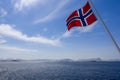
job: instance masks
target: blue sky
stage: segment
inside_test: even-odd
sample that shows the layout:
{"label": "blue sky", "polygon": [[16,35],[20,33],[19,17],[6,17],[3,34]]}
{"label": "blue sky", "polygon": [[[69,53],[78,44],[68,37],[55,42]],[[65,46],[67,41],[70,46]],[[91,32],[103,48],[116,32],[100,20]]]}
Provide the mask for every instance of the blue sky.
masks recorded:
{"label": "blue sky", "polygon": [[[120,55],[105,31],[102,24],[99,19],[94,24],[87,27],[81,28],[72,28],[70,32],[68,31],[67,30],[66,22],[65,22],[67,17],[75,10],[80,8],[85,5],[86,1],[87,0],[34,0],[0,0],[0,58],[4,59],[9,58],[18,59],[62,59],[66,58],[75,59],[100,58],[105,59],[120,59]],[[120,15],[119,17],[120,11],[120,1],[118,0],[92,0],[98,11],[105,22],[107,24],[109,29],[113,35],[118,44],[119,46],[120,44],[120,29],[119,25],[120,21]]]}

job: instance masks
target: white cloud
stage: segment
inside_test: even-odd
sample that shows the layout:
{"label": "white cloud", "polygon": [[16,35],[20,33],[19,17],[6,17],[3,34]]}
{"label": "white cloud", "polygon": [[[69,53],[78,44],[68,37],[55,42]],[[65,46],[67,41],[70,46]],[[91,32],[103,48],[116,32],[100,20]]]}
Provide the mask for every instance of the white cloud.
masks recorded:
{"label": "white cloud", "polygon": [[92,24],[88,26],[84,27],[81,28],[80,26],[78,29],[81,34],[82,33],[91,32],[97,23],[97,21]]}
{"label": "white cloud", "polygon": [[45,44],[56,46],[59,44],[59,40],[55,39],[49,39],[42,36],[33,36],[29,37],[28,35],[24,34],[21,32],[13,28],[11,25],[7,24],[0,24],[0,35],[1,35],[14,38],[20,40],[28,42],[40,43]]}
{"label": "white cloud", "polygon": [[63,7],[64,8],[65,5],[69,2],[71,1],[67,0],[63,1],[65,0],[61,0],[59,4],[58,3],[58,7],[57,5],[54,10],[50,13],[44,17],[36,20],[35,19],[34,23],[40,23],[52,20],[53,19],[59,15],[60,13],[60,9],[61,11]]}
{"label": "white cloud", "polygon": [[22,52],[29,53],[33,53],[38,51],[34,50],[33,50],[21,48],[10,46],[0,46],[0,50],[3,50],[11,52],[17,52],[21,53]]}
{"label": "white cloud", "polygon": [[[55,6],[53,7],[55,8],[51,7],[55,10],[52,10],[52,12],[48,13],[49,14],[44,17],[40,18],[39,18],[33,22],[35,23],[39,23],[49,21],[57,17],[61,14],[60,12],[68,2],[71,2],[68,0],[63,0],[59,1],[53,0],[49,1],[51,0],[13,0],[14,6],[15,11],[22,11],[26,9],[30,8],[39,4],[38,8],[39,7],[41,7],[41,5],[44,5],[44,7],[48,7],[48,11],[49,9],[48,5],[49,7],[51,4]],[[54,5],[55,4],[59,4],[58,5]]]}
{"label": "white cloud", "polygon": [[90,25],[86,27],[74,27],[74,29],[72,29],[69,31],[67,31],[64,33],[63,34],[60,38],[60,39],[65,38],[71,37],[74,32],[77,31],[78,31],[79,35],[82,33],[84,33],[91,32],[95,26],[97,22],[96,20],[96,22],[91,25]]}
{"label": "white cloud", "polygon": [[73,30],[71,31],[66,31],[62,36],[63,38],[67,38],[71,36],[72,36],[72,34]]}
{"label": "white cloud", "polygon": [[3,44],[7,42],[8,41],[4,40],[2,36],[0,36],[0,44]]}
{"label": "white cloud", "polygon": [[6,40],[2,39],[0,39],[0,44],[6,43]]}
{"label": "white cloud", "polygon": [[47,1],[45,0],[13,0],[14,4],[14,6],[15,10],[20,11],[24,10],[25,8],[29,8],[34,6],[39,3],[43,4]]}
{"label": "white cloud", "polygon": [[8,13],[5,9],[1,8],[0,9],[0,17],[5,17]]}

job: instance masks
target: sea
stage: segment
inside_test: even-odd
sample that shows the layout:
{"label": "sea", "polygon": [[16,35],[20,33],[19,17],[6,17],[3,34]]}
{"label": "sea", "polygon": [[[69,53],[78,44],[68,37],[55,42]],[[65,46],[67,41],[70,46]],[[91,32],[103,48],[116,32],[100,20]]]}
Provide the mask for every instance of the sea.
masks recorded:
{"label": "sea", "polygon": [[0,62],[0,80],[120,80],[120,62],[116,61],[96,61],[98,62],[90,61],[71,61],[66,62],[62,61],[8,61],[4,62]]}

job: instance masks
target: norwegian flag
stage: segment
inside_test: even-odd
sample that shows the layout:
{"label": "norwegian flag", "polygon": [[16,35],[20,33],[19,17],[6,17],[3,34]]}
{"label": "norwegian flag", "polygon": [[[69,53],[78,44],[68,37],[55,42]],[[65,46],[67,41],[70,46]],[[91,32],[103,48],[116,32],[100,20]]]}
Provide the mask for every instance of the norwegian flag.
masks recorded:
{"label": "norwegian flag", "polygon": [[85,6],[80,9],[75,11],[67,18],[66,23],[67,21],[68,30],[69,30],[73,27],[79,27],[86,26],[90,25],[96,21],[97,19],[94,14],[88,1]]}

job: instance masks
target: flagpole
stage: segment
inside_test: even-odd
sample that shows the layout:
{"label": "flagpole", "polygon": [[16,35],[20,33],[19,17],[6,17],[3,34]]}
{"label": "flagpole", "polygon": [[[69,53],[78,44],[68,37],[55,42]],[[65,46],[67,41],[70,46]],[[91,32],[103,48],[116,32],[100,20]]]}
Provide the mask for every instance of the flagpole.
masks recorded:
{"label": "flagpole", "polygon": [[116,47],[119,53],[120,53],[120,49],[117,43],[111,33],[107,26],[98,12],[96,8],[91,0],[88,0],[93,7],[96,12],[97,15],[101,21],[103,25],[105,30],[108,34],[112,41]]}

